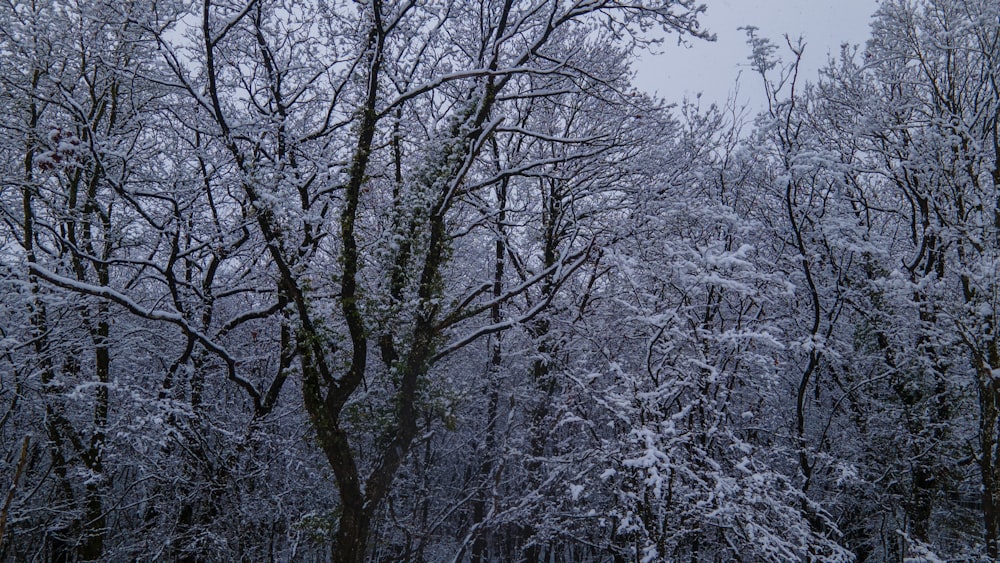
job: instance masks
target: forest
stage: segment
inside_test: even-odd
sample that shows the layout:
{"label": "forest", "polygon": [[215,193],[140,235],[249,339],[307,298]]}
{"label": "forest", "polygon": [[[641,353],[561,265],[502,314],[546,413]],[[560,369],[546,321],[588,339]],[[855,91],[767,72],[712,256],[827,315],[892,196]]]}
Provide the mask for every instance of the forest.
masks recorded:
{"label": "forest", "polygon": [[799,72],[803,41],[774,42],[745,27],[748,70],[741,87],[766,93],[764,110],[657,98],[633,87],[634,64],[643,53],[714,39],[698,0],[0,0],[0,560],[15,562],[151,561],[512,562],[809,561],[813,562],[996,561],[1000,553],[1000,9],[997,0],[879,0],[866,45],[845,45],[811,81]]}

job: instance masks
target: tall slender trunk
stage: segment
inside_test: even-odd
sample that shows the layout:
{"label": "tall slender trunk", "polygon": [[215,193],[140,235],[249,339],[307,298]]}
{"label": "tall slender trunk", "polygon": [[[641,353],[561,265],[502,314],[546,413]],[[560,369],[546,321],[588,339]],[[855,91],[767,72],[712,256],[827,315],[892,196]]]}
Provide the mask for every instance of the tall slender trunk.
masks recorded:
{"label": "tall slender trunk", "polygon": [[[480,470],[481,479],[486,480],[494,470],[493,459],[496,449],[496,423],[499,395],[495,379],[499,374],[502,363],[502,350],[500,334],[493,336],[490,364],[490,370],[487,412],[487,421],[483,460]],[[496,301],[502,296],[506,249],[505,232],[508,180],[504,180],[497,188],[497,198],[498,212],[496,226],[497,238],[495,242],[494,267],[494,275],[492,293]],[[471,563],[486,563],[487,553],[489,535],[483,530],[477,530],[471,553]],[[487,511],[487,503],[485,498],[478,498],[473,507],[473,526],[479,526],[483,524]],[[491,323],[498,324],[502,319],[499,301],[491,308]]]}
{"label": "tall slender trunk", "polygon": [[1000,416],[1000,392],[994,379],[990,376],[984,380],[980,375],[979,393],[980,415],[980,446],[981,450],[979,462],[982,485],[982,509],[987,555],[991,560],[996,560],[1000,554],[1000,497],[1000,462],[997,458],[997,423]]}

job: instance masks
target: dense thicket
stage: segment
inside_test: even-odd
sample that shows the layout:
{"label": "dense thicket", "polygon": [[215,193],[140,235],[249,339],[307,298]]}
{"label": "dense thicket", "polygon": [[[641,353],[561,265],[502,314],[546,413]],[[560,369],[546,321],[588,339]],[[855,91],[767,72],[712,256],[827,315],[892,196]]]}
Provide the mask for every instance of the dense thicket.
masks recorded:
{"label": "dense thicket", "polygon": [[751,119],[736,107],[667,106],[634,90],[629,65],[654,30],[702,41],[694,0],[485,0],[28,2],[0,1],[0,486],[0,559],[15,561],[239,560],[426,561],[882,561],[997,558],[1000,543],[1000,7],[992,0],[882,0],[865,50],[845,48],[812,85],[798,77],[801,43],[779,48],[747,29],[750,61],[767,96],[767,110]]}

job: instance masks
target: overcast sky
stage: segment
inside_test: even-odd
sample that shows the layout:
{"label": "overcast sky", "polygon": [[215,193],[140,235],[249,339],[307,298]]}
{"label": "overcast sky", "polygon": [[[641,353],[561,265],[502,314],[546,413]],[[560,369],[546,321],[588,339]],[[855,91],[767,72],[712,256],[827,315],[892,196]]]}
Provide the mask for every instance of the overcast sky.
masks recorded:
{"label": "overcast sky", "polygon": [[784,49],[778,52],[787,61],[789,53],[783,37],[786,33],[793,39],[801,35],[806,43],[803,59],[804,78],[814,81],[819,68],[825,65],[829,54],[838,55],[841,43],[858,44],[863,47],[869,31],[869,19],[877,7],[877,0],[705,0],[708,10],[702,17],[703,26],[718,35],[715,43],[695,40],[687,47],[676,45],[676,37],[668,37],[656,55],[647,55],[637,67],[637,86],[671,101],[680,101],[683,96],[703,92],[702,102],[724,102],[734,87],[738,73],[744,71],[739,99],[759,107],[764,104],[760,83],[749,71],[747,58],[746,33],[736,28],[748,25],[757,26],[759,35],[770,39]]}

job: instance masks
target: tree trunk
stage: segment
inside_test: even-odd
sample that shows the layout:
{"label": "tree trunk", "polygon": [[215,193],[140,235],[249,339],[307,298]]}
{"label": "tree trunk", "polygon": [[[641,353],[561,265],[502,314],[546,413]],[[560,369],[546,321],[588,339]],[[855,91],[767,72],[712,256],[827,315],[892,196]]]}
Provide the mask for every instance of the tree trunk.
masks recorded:
{"label": "tree trunk", "polygon": [[1000,417],[1000,390],[992,376],[990,367],[978,361],[977,369],[979,378],[980,426],[980,458],[979,463],[982,482],[982,508],[987,556],[992,560],[997,560],[1000,553],[1000,468],[997,457],[997,424]]}
{"label": "tree trunk", "polygon": [[344,503],[332,555],[332,562],[337,563],[364,563],[371,523],[370,514],[361,506],[351,505]]}

